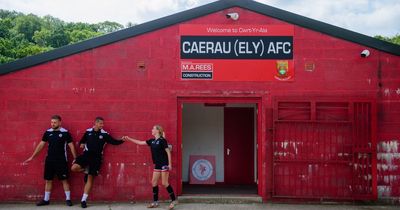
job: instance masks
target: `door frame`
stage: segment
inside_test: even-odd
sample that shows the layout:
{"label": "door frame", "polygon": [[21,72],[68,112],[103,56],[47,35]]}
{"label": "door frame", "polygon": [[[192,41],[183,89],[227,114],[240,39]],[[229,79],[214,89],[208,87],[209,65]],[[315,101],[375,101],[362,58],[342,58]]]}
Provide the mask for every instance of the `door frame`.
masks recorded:
{"label": "door frame", "polygon": [[262,150],[263,146],[262,135],[262,97],[178,97],[177,100],[177,160],[177,174],[176,174],[178,182],[177,183],[177,195],[182,195],[182,146],[183,148],[182,139],[182,118],[183,104],[191,103],[196,104],[213,103],[217,104],[230,103],[235,103],[256,104],[256,128],[256,134],[257,142],[256,140],[257,156],[256,162],[257,160],[257,181],[258,195],[262,197],[262,191],[261,186],[263,186],[264,179],[263,181],[262,164]]}

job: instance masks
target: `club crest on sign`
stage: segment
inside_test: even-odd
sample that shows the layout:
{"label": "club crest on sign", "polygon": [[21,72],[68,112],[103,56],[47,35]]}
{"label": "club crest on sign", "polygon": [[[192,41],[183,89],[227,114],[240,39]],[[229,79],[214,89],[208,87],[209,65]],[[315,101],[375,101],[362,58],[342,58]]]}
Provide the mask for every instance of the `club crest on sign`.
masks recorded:
{"label": "club crest on sign", "polygon": [[292,77],[289,73],[289,62],[286,60],[279,60],[277,61],[276,62],[276,70],[275,79],[280,80],[287,80],[291,78]]}
{"label": "club crest on sign", "polygon": [[198,180],[203,181],[208,180],[212,175],[214,170],[212,165],[208,160],[204,159],[200,159],[196,161],[195,161],[192,167],[192,173],[194,177]]}

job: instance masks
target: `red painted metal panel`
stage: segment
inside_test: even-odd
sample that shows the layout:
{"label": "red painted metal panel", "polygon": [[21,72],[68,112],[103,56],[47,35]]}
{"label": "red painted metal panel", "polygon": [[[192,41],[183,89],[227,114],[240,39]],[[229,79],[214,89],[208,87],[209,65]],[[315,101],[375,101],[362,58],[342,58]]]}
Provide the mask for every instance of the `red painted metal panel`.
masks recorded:
{"label": "red painted metal panel", "polygon": [[273,197],[290,198],[371,200],[376,199],[376,191],[373,187],[376,182],[376,173],[371,169],[376,168],[374,158],[377,152],[373,149],[375,144],[373,127],[377,120],[371,116],[376,115],[373,102],[367,101],[360,102],[335,100],[316,100],[276,100],[275,104],[273,150]]}

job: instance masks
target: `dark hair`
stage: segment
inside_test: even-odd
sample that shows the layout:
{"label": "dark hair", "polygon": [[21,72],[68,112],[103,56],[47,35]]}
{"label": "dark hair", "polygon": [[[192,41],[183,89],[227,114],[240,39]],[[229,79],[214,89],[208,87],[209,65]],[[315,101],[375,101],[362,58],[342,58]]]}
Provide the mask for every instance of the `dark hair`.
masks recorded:
{"label": "dark hair", "polygon": [[95,118],[95,122],[102,121],[104,121],[104,118],[99,116]]}
{"label": "dark hair", "polygon": [[61,117],[58,115],[54,115],[50,118],[52,119],[56,119],[55,120],[61,121]]}

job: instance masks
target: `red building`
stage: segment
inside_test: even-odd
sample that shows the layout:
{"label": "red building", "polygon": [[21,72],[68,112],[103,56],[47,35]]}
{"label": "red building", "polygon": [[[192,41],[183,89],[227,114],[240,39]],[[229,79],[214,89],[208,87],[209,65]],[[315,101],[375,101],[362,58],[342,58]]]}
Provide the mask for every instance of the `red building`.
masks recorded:
{"label": "red building", "polygon": [[[106,130],[116,137],[126,135],[147,140],[151,135],[150,130],[154,124],[162,124],[173,147],[173,169],[170,180],[179,195],[198,192],[199,188],[190,184],[189,158],[195,154],[215,157],[214,172],[216,184],[201,188],[209,193],[233,186],[231,192],[244,192],[260,196],[265,201],[283,199],[371,200],[384,199],[400,201],[400,46],[389,43],[249,0],[223,0],[106,35],[6,64],[0,65],[0,118],[2,122],[0,129],[0,164],[3,172],[0,176],[0,201],[29,201],[41,198],[44,186],[42,177],[44,152],[29,165],[22,164],[40,140],[42,133],[48,128],[50,115],[59,114],[63,117],[63,126],[70,131],[77,143],[97,115],[106,119]],[[96,180],[91,200],[151,200],[150,177],[153,168],[148,148],[126,143],[119,147],[107,146],[100,175]],[[73,198],[79,199],[83,186],[82,175],[72,174],[71,181]],[[56,183],[52,196],[63,200],[62,185]]]}

